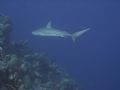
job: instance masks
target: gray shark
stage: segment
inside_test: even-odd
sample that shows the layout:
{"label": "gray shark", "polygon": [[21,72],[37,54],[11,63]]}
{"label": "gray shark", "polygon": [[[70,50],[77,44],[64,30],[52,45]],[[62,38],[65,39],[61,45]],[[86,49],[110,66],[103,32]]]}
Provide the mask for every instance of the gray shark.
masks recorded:
{"label": "gray shark", "polygon": [[33,35],[38,36],[45,36],[58,37],[72,37],[73,42],[75,42],[77,37],[81,36],[82,35],[86,32],[90,30],[90,28],[85,29],[81,31],[76,32],[72,34],[69,33],[65,31],[57,29],[52,27],[52,24],[50,20],[47,25],[46,26],[46,27],[41,28],[32,32]]}

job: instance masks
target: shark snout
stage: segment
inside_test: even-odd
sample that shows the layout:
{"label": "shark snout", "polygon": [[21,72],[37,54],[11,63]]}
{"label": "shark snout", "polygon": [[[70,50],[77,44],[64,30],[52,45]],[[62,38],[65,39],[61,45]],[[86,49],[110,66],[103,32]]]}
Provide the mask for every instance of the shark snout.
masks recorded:
{"label": "shark snout", "polygon": [[32,33],[33,35],[37,35],[39,34],[33,31]]}

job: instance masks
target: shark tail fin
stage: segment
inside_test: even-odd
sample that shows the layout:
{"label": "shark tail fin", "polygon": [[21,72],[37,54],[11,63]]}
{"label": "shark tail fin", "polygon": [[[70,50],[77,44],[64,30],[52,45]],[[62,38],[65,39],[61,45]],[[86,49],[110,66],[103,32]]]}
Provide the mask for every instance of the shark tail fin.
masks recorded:
{"label": "shark tail fin", "polygon": [[81,35],[90,30],[90,28],[87,28],[87,29],[73,33],[71,36],[72,36],[72,39],[75,44],[77,37],[81,36]]}

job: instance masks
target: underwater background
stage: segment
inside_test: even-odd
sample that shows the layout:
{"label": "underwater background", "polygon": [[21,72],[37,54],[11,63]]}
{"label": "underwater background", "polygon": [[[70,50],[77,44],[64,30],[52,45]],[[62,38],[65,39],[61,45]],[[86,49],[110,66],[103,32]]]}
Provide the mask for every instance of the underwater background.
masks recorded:
{"label": "underwater background", "polygon": [[[74,79],[79,83],[80,83],[84,90],[115,90],[115,89],[119,90],[120,88],[119,86],[120,82],[120,10],[119,12],[120,5],[120,1],[116,0],[80,0],[44,0],[0,0],[0,13],[4,15],[10,16],[12,21],[13,29],[11,33],[12,35],[12,40],[16,41],[21,40],[28,40],[30,49],[31,47],[36,52],[40,52],[44,53],[60,66],[64,70]],[[40,37],[36,37],[31,34],[31,32],[41,27],[43,27],[51,20],[52,22],[52,26],[71,33],[90,27],[92,29],[91,30],[82,36],[77,39],[77,43],[73,43],[72,39],[70,38],[60,38]]]}

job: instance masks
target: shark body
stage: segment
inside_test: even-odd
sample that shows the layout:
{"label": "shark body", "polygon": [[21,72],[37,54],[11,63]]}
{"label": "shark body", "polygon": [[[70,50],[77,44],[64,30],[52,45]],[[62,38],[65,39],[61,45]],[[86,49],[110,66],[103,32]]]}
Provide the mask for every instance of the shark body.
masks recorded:
{"label": "shark body", "polygon": [[47,27],[41,28],[32,32],[33,35],[38,36],[45,36],[58,37],[72,37],[72,39],[75,43],[77,37],[81,36],[81,35],[90,30],[90,28],[88,28],[84,30],[76,32],[72,34],[69,33],[65,31],[57,29],[52,27],[51,22],[52,21],[48,22],[49,23],[45,26]]}

